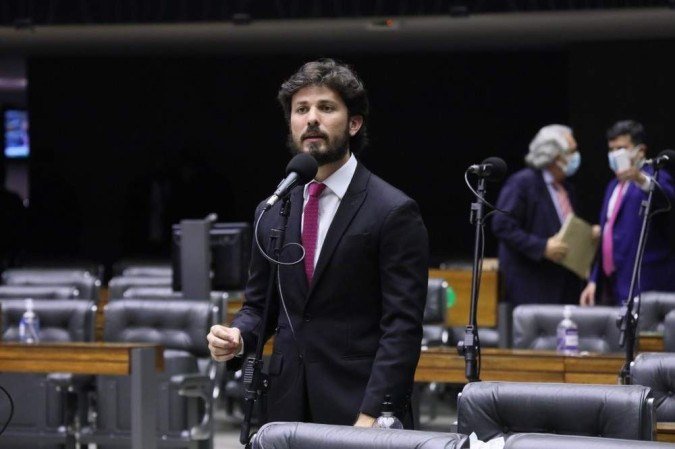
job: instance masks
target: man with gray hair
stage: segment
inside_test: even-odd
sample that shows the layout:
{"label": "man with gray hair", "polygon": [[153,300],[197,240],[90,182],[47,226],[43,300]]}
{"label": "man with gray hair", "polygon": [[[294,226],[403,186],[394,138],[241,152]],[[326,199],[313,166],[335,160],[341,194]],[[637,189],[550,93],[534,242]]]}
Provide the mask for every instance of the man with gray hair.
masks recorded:
{"label": "man with gray hair", "polygon": [[580,164],[580,155],[571,129],[563,125],[553,124],[541,128],[531,142],[525,160],[528,166],[509,177],[501,191],[497,204],[498,208],[509,212],[509,214],[497,214],[493,220],[493,231],[499,240],[499,260],[505,288],[505,299],[515,305],[526,303],[549,303],[572,304],[577,302],[583,282],[572,272],[558,264],[566,254],[569,248],[556,235],[568,215],[575,211],[576,201],[567,178],[577,172]]}

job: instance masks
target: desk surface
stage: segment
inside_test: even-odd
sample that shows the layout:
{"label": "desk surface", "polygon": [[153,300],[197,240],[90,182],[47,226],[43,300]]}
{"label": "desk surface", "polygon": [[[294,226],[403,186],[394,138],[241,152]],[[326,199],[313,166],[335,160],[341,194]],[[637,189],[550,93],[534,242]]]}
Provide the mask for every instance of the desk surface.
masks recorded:
{"label": "desk surface", "polygon": [[128,343],[50,343],[28,344],[9,342],[0,342],[0,372],[66,372],[82,374],[125,375],[131,374],[131,353],[133,349],[146,348],[155,348],[155,365],[156,371],[163,371],[163,349],[160,345]]}
{"label": "desk surface", "polygon": [[[616,384],[620,370],[624,362],[624,356],[620,354],[610,354],[606,355],[592,354],[576,356],[564,356],[551,351],[513,350],[506,349],[484,348],[482,354],[480,379],[490,381],[553,382]],[[434,348],[422,351],[414,379],[419,382],[434,382],[465,383],[465,360],[452,348]]]}

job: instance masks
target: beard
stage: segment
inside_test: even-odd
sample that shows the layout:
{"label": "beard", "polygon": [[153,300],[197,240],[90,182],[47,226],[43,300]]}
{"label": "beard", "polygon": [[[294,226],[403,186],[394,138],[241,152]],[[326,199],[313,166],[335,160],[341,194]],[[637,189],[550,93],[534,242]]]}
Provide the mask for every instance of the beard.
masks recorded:
{"label": "beard", "polygon": [[[331,140],[329,136],[325,135],[323,140],[325,145],[323,149],[321,147],[321,142],[312,142],[308,147],[308,153],[315,158],[319,166],[329,164],[343,159],[349,150],[349,141],[351,137],[347,127],[342,134]],[[287,144],[290,150],[293,155],[299,154],[305,152],[302,145],[302,141],[296,142],[290,132],[287,139]]]}

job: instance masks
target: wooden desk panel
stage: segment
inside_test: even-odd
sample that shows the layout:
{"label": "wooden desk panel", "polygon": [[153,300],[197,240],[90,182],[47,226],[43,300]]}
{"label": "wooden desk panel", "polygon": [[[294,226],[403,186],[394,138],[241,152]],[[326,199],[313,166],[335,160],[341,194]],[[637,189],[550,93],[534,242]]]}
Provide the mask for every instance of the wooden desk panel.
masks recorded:
{"label": "wooden desk panel", "polygon": [[[471,293],[472,275],[471,269],[464,270],[460,269],[429,269],[429,277],[444,278],[456,293],[456,303],[447,311],[446,320],[446,326],[465,326],[469,319]],[[495,327],[497,323],[498,277],[498,271],[493,268],[487,270],[484,266],[478,300],[477,320],[479,327]]]}
{"label": "wooden desk panel", "polygon": [[105,343],[52,343],[26,344],[7,342],[1,342],[0,347],[0,372],[31,372],[35,373],[64,372],[83,374],[122,375],[131,375],[131,350],[136,348],[155,347],[155,365],[156,371],[164,371],[163,347],[149,344]]}
{"label": "wooden desk panel", "polygon": [[[510,350],[506,349],[484,348],[482,354],[481,380],[493,381],[565,382],[616,384],[624,359],[621,354],[602,355],[563,356],[551,351]],[[419,382],[433,382],[466,383],[464,358],[450,348],[434,348],[422,352],[414,379]]]}

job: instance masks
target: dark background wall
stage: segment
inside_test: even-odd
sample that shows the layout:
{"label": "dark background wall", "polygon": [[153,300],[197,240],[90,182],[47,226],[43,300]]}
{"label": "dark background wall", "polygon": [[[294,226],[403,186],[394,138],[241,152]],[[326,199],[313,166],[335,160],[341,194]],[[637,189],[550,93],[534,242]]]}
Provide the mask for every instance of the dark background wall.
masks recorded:
{"label": "dark background wall", "polygon": [[[603,133],[607,126],[616,119],[631,117],[644,121],[656,152],[675,142],[669,109],[675,96],[669,85],[675,74],[665,61],[675,48],[673,41],[635,43],[594,43],[547,50],[492,51],[386,54],[357,53],[234,56],[228,57],[36,57],[29,59],[28,70],[33,156],[31,161],[33,226],[31,246],[42,253],[63,254],[109,263],[131,255],[160,253],[168,249],[167,243],[151,244],[148,235],[150,179],[167,179],[172,187],[165,226],[183,217],[199,217],[216,210],[223,221],[250,221],[255,205],[274,189],[290,156],[285,146],[286,127],[275,99],[279,84],[304,61],[319,56],[337,57],[353,65],[365,81],[371,97],[372,115],[369,125],[371,144],[362,158],[372,170],[419,201],[430,235],[433,264],[452,258],[469,259],[472,253],[473,229],[467,220],[471,197],[463,181],[464,168],[493,154],[505,158],[512,172],[522,167],[528,142],[540,126],[554,122],[570,123],[575,129],[584,160],[576,181],[585,201],[581,216],[595,221],[605,181],[609,179]],[[495,255],[495,241],[489,236],[486,254]],[[500,186],[489,185],[488,196],[495,200]]]}

